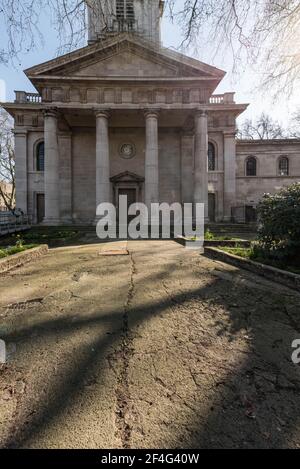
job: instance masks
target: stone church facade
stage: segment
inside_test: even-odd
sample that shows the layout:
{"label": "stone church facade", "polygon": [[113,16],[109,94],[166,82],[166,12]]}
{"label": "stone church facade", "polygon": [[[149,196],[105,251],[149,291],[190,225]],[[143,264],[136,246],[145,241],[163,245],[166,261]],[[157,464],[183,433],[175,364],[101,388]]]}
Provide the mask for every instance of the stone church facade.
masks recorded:
{"label": "stone church facade", "polygon": [[89,11],[89,41],[86,47],[24,71],[36,89],[37,93],[16,92],[16,101],[2,105],[15,119],[16,180],[16,206],[32,217],[33,222],[54,225],[95,223],[97,204],[110,201],[118,205],[118,195],[127,195],[130,202],[205,203],[206,218],[212,222],[247,221],[254,219],[254,209],[264,192],[273,192],[284,186],[300,181],[300,140],[253,141],[236,141],[236,118],[247,109],[247,104],[235,103],[234,93],[213,94],[226,73],[221,70],[163,47],[160,42],[160,22],[164,3],[159,0],[113,0],[107,9]]}

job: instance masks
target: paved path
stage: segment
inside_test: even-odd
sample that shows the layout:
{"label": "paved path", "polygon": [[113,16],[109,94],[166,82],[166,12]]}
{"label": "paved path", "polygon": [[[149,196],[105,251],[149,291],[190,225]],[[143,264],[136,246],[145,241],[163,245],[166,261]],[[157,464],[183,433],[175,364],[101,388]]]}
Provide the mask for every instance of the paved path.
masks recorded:
{"label": "paved path", "polygon": [[[127,247],[130,255],[103,256],[104,244],[52,250],[47,256],[0,278],[0,337],[7,341],[10,354],[10,364],[0,367],[0,441],[2,447],[65,448],[138,448],[300,447],[300,367],[291,362],[291,342],[300,337],[299,295],[253,275],[189,252],[174,242],[130,242]],[[112,251],[124,249],[124,244],[112,243]]]}

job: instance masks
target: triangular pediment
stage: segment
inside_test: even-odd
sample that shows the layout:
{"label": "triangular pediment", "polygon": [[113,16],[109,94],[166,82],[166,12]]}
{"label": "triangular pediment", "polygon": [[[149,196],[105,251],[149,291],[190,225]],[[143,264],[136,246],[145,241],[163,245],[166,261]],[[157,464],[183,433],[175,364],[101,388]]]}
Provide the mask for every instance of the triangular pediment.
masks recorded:
{"label": "triangular pediment", "polygon": [[112,177],[110,180],[114,183],[124,183],[122,182],[131,183],[141,183],[145,181],[146,180],[142,177],[134,173],[127,171],[126,171]]}
{"label": "triangular pediment", "polygon": [[191,77],[219,81],[224,77],[225,72],[216,68],[168,49],[159,47],[128,34],[124,34],[103,42],[99,42],[48,62],[26,70],[27,76],[32,80],[45,77],[68,77],[96,79],[113,77],[114,79],[127,77],[132,79],[136,78],[178,78]]}
{"label": "triangular pediment", "polygon": [[146,58],[132,51],[125,50],[122,52],[118,52],[114,55],[102,58],[86,66],[83,64],[78,70],[74,70],[74,75],[84,77],[153,77],[170,77],[178,74],[179,71],[177,66],[164,63],[160,60]]}

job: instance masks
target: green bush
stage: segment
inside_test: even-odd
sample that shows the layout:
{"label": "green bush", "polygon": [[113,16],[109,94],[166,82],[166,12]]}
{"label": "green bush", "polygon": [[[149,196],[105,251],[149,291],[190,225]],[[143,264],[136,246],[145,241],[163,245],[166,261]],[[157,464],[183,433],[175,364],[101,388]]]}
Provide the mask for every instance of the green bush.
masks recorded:
{"label": "green bush", "polygon": [[299,265],[300,261],[300,183],[296,183],[287,188],[282,189],[275,195],[266,194],[263,198],[258,207],[258,213],[260,225],[258,233],[258,243],[255,248],[256,252],[256,256],[282,261],[294,265]]}
{"label": "green bush", "polygon": [[208,228],[205,233],[205,240],[210,240],[208,241],[215,240],[215,236]]}
{"label": "green bush", "polygon": [[39,245],[35,244],[21,245],[16,243],[16,245],[14,246],[9,246],[5,248],[0,249],[0,259],[9,256],[37,247]]}

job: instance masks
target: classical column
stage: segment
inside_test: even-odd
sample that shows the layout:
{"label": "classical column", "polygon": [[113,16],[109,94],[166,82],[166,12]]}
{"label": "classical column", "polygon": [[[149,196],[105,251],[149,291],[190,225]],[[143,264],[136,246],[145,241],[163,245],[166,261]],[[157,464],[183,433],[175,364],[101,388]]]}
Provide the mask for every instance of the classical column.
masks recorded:
{"label": "classical column", "polygon": [[205,220],[208,221],[208,126],[207,113],[203,111],[197,111],[195,117],[195,157],[194,180],[194,204],[199,203],[203,203],[205,207]]}
{"label": "classical column", "polygon": [[150,208],[152,203],[159,203],[159,171],[158,148],[158,112],[153,110],[145,110],[146,130],[146,140],[145,163],[145,203],[148,208]]}
{"label": "classical column", "polygon": [[56,110],[52,109],[44,112],[44,131],[45,153],[45,216],[44,223],[47,225],[60,225],[60,190],[59,175],[60,171],[59,164],[58,128],[58,114]]}
{"label": "classical column", "polygon": [[15,172],[16,194],[16,208],[22,210],[26,214],[28,214],[28,186],[27,163],[27,131],[16,129],[14,133],[15,137],[15,161],[16,165]]}
{"label": "classical column", "polygon": [[63,224],[72,224],[72,132],[65,132],[60,134],[59,138],[60,158],[60,201],[60,217]]}
{"label": "classical column", "polygon": [[231,221],[232,217],[232,208],[236,206],[236,145],[235,132],[224,132],[224,206],[223,221]]}
{"label": "classical column", "polygon": [[108,111],[103,110],[99,111],[96,111],[96,207],[102,203],[110,203],[111,201],[110,169],[109,144],[109,134],[108,125],[109,115]]}
{"label": "classical column", "polygon": [[182,203],[193,203],[193,175],[194,153],[194,136],[192,131],[183,131],[181,137],[181,197]]}

